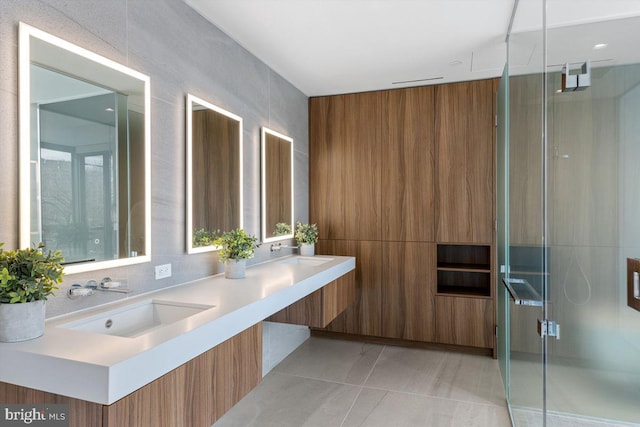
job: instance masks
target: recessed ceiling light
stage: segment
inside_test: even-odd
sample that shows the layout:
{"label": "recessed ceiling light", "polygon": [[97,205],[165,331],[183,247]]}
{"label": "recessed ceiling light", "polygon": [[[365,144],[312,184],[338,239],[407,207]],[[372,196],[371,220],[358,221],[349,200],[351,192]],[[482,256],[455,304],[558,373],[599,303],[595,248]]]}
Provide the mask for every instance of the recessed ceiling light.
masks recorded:
{"label": "recessed ceiling light", "polygon": [[105,111],[110,112],[114,112],[115,110],[113,108],[109,107],[105,109]]}
{"label": "recessed ceiling light", "polygon": [[462,64],[463,62],[459,60],[456,60],[449,62],[449,65],[452,66],[457,66]]}
{"label": "recessed ceiling light", "polygon": [[597,44],[592,48],[597,50],[606,48],[609,45],[605,43],[599,43]]}

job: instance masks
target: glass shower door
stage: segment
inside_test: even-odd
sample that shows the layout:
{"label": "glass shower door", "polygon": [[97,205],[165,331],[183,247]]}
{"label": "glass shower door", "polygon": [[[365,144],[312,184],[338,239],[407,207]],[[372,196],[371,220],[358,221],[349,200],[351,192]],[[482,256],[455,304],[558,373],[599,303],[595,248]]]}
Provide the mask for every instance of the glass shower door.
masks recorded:
{"label": "glass shower door", "polygon": [[[563,426],[570,420],[579,420],[586,425],[596,420],[610,426],[640,423],[640,313],[627,306],[627,282],[626,259],[640,257],[640,227],[637,220],[640,209],[640,199],[638,191],[640,154],[640,58],[635,47],[640,41],[640,18],[605,19],[570,25],[549,25],[547,32],[547,137],[549,241],[549,304],[552,318],[561,325],[562,334],[559,340],[549,339],[547,362],[547,426]],[[565,18],[563,7],[558,1],[548,1],[547,20],[552,24]],[[568,64],[570,75],[579,75],[577,90],[571,90],[566,75],[564,85],[562,75]]]}
{"label": "glass shower door", "polygon": [[[630,307],[633,271],[627,271],[627,259],[640,258],[640,185],[640,51],[634,48],[640,40],[640,2],[619,3],[592,1],[589,8],[576,9],[559,0],[519,0],[508,42],[509,48],[509,127],[506,147],[508,166],[508,265],[505,275],[514,284],[516,296],[509,301],[510,353],[506,362],[509,379],[508,398],[515,426],[624,426],[640,424],[640,312]],[[541,305],[518,305],[518,285],[539,294]],[[535,324],[545,325],[544,320],[559,324],[554,336],[540,336]]]}

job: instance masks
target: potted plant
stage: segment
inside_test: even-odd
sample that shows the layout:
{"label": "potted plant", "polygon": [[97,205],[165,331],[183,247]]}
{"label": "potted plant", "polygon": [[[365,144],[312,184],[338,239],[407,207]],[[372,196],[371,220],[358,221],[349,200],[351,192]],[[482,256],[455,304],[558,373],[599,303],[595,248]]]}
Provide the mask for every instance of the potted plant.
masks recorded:
{"label": "potted plant", "polygon": [[231,279],[239,279],[245,277],[246,261],[254,256],[254,249],[259,246],[256,236],[248,235],[243,229],[239,228],[234,230],[226,232],[214,240],[214,244],[221,247],[219,254],[219,262],[225,262],[225,277]]}
{"label": "potted plant", "polygon": [[296,227],[295,238],[298,243],[300,247],[300,255],[307,256],[314,256],[315,250],[315,244],[318,240],[318,229],[316,224],[303,224],[297,221]]}
{"label": "potted plant", "polygon": [[48,296],[52,295],[54,290],[60,289],[56,285],[62,282],[63,268],[61,264],[64,260],[60,251],[53,252],[50,250],[46,251],[43,243],[39,243],[36,247],[11,251],[2,250],[3,243],[0,243],[0,342],[14,342],[27,340],[39,337],[44,333],[45,317],[45,302]]}

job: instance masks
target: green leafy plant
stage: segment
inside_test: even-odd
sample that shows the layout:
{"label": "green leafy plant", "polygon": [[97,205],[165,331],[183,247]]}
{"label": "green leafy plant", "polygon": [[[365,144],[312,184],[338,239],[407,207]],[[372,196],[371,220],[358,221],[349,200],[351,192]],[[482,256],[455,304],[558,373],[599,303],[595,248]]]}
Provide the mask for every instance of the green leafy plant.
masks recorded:
{"label": "green leafy plant", "polygon": [[296,241],[300,244],[313,244],[317,243],[318,239],[318,229],[316,224],[303,224],[297,221],[296,228],[295,237]]}
{"label": "green leafy plant", "polygon": [[192,240],[193,244],[193,247],[199,247],[210,246],[215,245],[214,240],[220,236],[220,230],[212,231],[207,230],[202,228],[194,231]]}
{"label": "green leafy plant", "polygon": [[257,243],[257,239],[254,235],[249,235],[242,229],[239,228],[231,231],[225,232],[214,240],[214,244],[221,247],[219,254],[219,260],[223,262],[229,259],[248,259],[253,257],[255,248],[261,246]]}
{"label": "green leafy plant", "polygon": [[47,300],[48,296],[53,294],[58,288],[57,284],[62,283],[63,269],[61,264],[64,260],[60,251],[45,250],[45,244],[39,243],[36,247],[11,251],[2,250],[3,243],[0,243],[0,303],[26,303],[41,300]]}
{"label": "green leafy plant", "polygon": [[288,235],[292,233],[292,228],[290,224],[281,222],[275,225],[275,229],[273,233],[275,236],[279,236]]}

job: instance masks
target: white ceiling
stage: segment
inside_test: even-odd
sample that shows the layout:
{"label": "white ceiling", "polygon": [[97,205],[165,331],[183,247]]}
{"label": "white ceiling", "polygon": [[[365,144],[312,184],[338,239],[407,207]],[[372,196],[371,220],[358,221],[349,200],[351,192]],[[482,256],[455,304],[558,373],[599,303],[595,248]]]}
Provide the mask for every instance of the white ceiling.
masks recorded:
{"label": "white ceiling", "polygon": [[[309,96],[357,92],[488,78],[500,75],[506,58],[505,40],[515,0],[183,0],[236,41]],[[640,0],[547,0],[548,23],[550,27],[640,15]],[[514,24],[514,32],[532,31],[541,20],[541,0],[520,0]]]}

